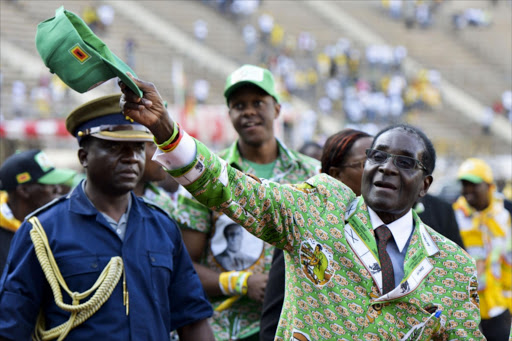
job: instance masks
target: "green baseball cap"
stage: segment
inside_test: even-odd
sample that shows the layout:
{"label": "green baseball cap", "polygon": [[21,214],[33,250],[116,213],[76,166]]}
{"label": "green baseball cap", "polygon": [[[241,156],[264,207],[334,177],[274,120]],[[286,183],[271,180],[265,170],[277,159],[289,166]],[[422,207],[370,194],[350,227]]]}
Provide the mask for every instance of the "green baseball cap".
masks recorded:
{"label": "green baseball cap", "polygon": [[57,74],[64,83],[79,93],[84,93],[112,78],[118,77],[139,97],[143,96],[142,92],[125,72],[129,72],[136,77],[134,71],[111,51],[103,41],[97,37],[82,19],[74,13],[64,10],[63,6],[56,10],[55,17],[46,20],[38,24],[36,36],[36,47],[42,59],[51,72]]}
{"label": "green baseball cap", "polygon": [[236,70],[229,75],[226,82],[224,93],[227,103],[232,93],[241,86],[245,84],[254,84],[263,90],[275,99],[278,104],[280,102],[279,97],[276,90],[274,78],[271,72],[267,69],[252,65],[246,64]]}

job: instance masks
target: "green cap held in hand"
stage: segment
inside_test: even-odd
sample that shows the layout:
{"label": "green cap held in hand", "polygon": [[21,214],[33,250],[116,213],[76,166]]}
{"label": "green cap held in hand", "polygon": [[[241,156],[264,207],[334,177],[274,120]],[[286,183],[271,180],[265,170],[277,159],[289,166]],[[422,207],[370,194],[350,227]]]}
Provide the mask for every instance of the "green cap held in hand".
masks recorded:
{"label": "green cap held in hand", "polygon": [[57,74],[62,81],[77,92],[84,93],[112,78],[118,77],[139,97],[143,96],[142,92],[137,86],[125,73],[129,72],[136,77],[134,71],[111,51],[103,41],[97,37],[82,19],[74,13],[65,10],[61,6],[56,12],[55,17],[45,20],[38,25],[36,36],[36,47],[45,64],[51,72]]}

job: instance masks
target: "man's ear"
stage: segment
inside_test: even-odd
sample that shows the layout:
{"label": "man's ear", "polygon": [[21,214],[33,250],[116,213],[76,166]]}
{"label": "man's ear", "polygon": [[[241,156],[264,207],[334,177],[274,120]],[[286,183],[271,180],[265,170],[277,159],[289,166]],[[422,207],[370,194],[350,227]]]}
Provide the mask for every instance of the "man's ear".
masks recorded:
{"label": "man's ear", "polygon": [[80,147],[77,153],[79,161],[82,166],[82,167],[87,168],[88,164],[87,157],[88,153],[87,150],[82,147]]}
{"label": "man's ear", "polygon": [[279,117],[281,109],[281,104],[277,103],[277,100],[276,102],[274,98],[275,117],[273,118],[276,119]]}
{"label": "man's ear", "polygon": [[29,200],[30,198],[30,194],[26,187],[29,185],[18,185],[15,190],[17,196],[21,198]]}
{"label": "man's ear", "polygon": [[428,190],[431,185],[433,181],[433,176],[431,175],[427,175],[423,180],[423,187],[421,190],[419,194],[419,197],[423,197],[427,194]]}

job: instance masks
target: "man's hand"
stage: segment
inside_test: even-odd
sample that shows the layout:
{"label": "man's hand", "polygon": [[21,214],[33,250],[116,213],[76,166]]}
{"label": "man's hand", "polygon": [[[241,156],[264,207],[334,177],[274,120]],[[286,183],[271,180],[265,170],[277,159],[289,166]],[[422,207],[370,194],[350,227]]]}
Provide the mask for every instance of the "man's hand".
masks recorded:
{"label": "man's hand", "polygon": [[119,85],[123,94],[120,100],[120,106],[123,114],[131,118],[135,121],[147,127],[154,134],[157,143],[162,143],[171,137],[174,123],[167,111],[165,107],[164,102],[160,96],[154,84],[134,78],[131,73],[126,73],[144,93],[143,98],[138,97],[130,88],[120,81]]}
{"label": "man's hand", "polygon": [[268,274],[254,273],[248,279],[248,291],[247,293],[248,297],[255,301],[263,302],[266,287],[268,279]]}

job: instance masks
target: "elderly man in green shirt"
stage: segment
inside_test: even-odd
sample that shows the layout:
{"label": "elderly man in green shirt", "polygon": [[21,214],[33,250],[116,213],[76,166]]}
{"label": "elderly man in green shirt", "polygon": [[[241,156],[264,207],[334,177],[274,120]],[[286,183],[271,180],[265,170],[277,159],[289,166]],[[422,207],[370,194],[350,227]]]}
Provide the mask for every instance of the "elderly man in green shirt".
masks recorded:
{"label": "elderly man in green shirt", "polygon": [[[423,223],[412,209],[416,200],[426,194],[432,182],[436,156],[432,142],[418,129],[408,125],[391,126],[378,133],[367,152],[360,197],[356,196],[347,186],[323,173],[296,185],[284,185],[247,176],[213,154],[206,146],[190,137],[170,118],[154,85],[138,80],[134,80],[144,93],[144,97],[138,97],[121,82],[122,96],[121,104],[124,114],[150,128],[160,149],[153,157],[199,201],[214,210],[223,212],[257,237],[282,249],[287,253],[285,298],[276,340],[298,339],[303,340],[334,339],[357,340],[485,340],[477,326],[480,320],[475,261],[457,245]],[[328,280],[318,284],[308,278],[304,264],[308,249],[313,250],[319,243],[329,263],[323,274]]]}

